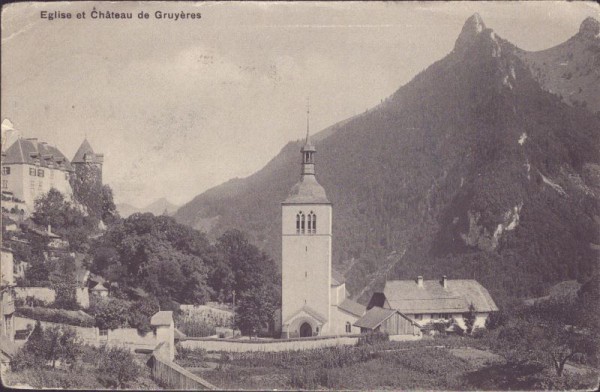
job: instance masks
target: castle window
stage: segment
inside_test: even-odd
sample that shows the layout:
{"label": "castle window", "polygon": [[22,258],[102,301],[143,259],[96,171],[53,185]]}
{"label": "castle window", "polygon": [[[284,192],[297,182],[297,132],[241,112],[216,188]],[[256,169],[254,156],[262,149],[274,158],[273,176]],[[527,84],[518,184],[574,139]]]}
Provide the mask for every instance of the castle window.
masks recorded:
{"label": "castle window", "polygon": [[42,169],[38,169],[37,172],[37,176],[40,177],[44,177],[44,170]]}
{"label": "castle window", "polygon": [[346,333],[351,333],[351,326],[350,322],[346,322],[346,326],[345,327]]}
{"label": "castle window", "polygon": [[36,169],[34,168],[29,168],[29,172],[30,176],[36,176]]}
{"label": "castle window", "polygon": [[10,170],[11,168],[7,166],[3,166],[5,167],[2,167],[2,174],[5,175],[10,175]]}

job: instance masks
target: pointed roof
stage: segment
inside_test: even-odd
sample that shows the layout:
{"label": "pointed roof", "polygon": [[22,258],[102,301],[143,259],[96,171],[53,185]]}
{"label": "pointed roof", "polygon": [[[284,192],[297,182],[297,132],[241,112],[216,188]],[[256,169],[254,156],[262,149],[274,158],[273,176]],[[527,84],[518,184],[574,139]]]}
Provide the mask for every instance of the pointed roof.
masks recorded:
{"label": "pointed roof", "polygon": [[90,162],[85,159],[86,155],[89,155],[93,157],[92,162],[97,163],[101,163],[97,156],[102,154],[96,154],[90,144],[86,137],[76,153],[71,163],[85,163]]}
{"label": "pointed roof", "polygon": [[298,183],[293,186],[288,196],[282,204],[331,204],[327,197],[325,190],[317,181],[314,175],[303,175]]}

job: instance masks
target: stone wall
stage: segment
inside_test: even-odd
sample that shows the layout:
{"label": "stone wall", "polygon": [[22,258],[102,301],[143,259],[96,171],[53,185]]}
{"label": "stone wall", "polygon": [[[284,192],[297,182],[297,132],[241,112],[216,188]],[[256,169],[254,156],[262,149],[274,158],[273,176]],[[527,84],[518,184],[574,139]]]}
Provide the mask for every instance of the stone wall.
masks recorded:
{"label": "stone wall", "polygon": [[[44,301],[46,304],[50,304],[55,301],[56,293],[54,289],[46,287],[15,287],[15,292],[16,298],[22,299],[24,300],[28,297],[32,297],[38,300]],[[76,288],[76,300],[79,305],[80,306],[85,309],[89,308],[89,292],[87,287],[82,288]]]}
{"label": "stone wall", "polygon": [[263,339],[250,340],[230,339],[188,338],[180,343],[182,347],[189,348],[201,348],[210,351],[239,352],[258,351],[282,351],[303,350],[344,345],[353,345],[357,343],[360,335],[347,335],[345,336],[317,337],[309,338],[287,339],[275,339],[271,340]]}

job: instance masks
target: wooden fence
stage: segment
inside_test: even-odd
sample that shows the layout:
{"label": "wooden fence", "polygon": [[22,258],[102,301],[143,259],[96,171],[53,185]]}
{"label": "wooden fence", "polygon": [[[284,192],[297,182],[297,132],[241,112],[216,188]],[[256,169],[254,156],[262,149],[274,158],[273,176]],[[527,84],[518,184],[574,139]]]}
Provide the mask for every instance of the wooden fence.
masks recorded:
{"label": "wooden fence", "polygon": [[169,389],[182,390],[216,390],[216,387],[205,380],[193,374],[187,370],[171,361],[167,358],[167,354],[162,352],[165,345],[161,342],[155,349],[151,359],[152,373],[152,378],[160,385]]}

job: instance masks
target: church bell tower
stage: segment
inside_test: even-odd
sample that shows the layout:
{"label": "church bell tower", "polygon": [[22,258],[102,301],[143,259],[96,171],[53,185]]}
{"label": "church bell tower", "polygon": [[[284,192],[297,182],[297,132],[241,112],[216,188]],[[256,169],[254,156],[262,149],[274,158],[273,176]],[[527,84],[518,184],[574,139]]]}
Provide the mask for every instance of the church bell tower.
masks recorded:
{"label": "church bell tower", "polygon": [[309,127],[309,111],[307,107],[307,132],[304,144],[300,151],[302,159],[300,180],[293,186],[288,197],[282,204],[282,331],[284,337],[303,337],[327,334],[331,317],[330,302],[332,239],[332,206],[326,195],[324,188],[318,183],[315,173],[315,159],[316,149],[310,140]]}

